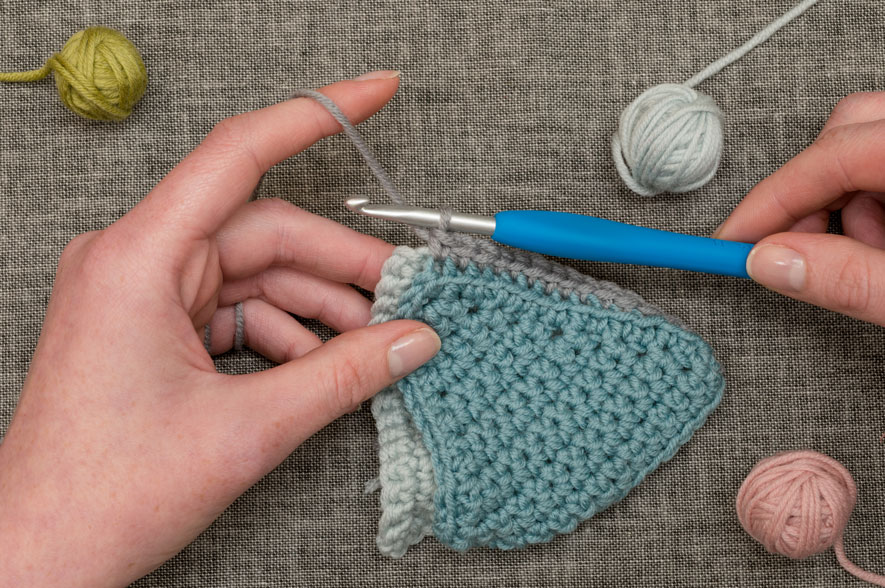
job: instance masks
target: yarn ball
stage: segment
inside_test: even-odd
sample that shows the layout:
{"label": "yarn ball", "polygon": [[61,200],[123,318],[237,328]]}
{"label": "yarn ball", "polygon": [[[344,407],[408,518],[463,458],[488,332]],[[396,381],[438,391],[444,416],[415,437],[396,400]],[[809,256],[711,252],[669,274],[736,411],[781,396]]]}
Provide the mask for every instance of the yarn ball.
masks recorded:
{"label": "yarn ball", "polygon": [[71,36],[62,49],[47,61],[47,66],[52,69],[59,94],[64,105],[77,114],[86,118],[98,120],[122,120],[130,115],[133,107],[144,94],[147,83],[147,72],[139,51],[122,33],[106,27],[96,26],[78,32]]}
{"label": "yarn ball", "polygon": [[636,98],[621,114],[619,128],[612,140],[612,151],[615,164],[621,177],[630,189],[641,195],[650,196],[665,192],[686,192],[703,186],[715,175],[721,157],[723,140],[721,112],[712,98],[685,85],[677,84],[662,84],[649,89]]}
{"label": "yarn ball", "polygon": [[840,539],[856,501],[856,485],[849,471],[837,461],[827,456],[811,450],[805,450],[778,454],[760,461],[751,471],[738,492],[736,503],[738,518],[743,528],[770,552],[796,559],[801,559],[827,550]]}

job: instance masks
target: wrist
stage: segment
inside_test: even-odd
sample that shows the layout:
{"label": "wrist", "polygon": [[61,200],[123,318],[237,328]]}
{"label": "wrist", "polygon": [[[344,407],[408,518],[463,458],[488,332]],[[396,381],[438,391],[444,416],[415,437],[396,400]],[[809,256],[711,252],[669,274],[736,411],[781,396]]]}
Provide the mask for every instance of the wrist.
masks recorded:
{"label": "wrist", "polygon": [[130,581],[121,577],[114,568],[119,559],[106,549],[108,543],[95,541],[100,534],[97,530],[106,526],[93,516],[94,512],[76,499],[78,492],[60,475],[53,477],[47,476],[45,464],[31,456],[16,435],[8,436],[0,446],[0,516],[0,588],[26,587],[35,588],[66,586],[70,588],[124,586]]}

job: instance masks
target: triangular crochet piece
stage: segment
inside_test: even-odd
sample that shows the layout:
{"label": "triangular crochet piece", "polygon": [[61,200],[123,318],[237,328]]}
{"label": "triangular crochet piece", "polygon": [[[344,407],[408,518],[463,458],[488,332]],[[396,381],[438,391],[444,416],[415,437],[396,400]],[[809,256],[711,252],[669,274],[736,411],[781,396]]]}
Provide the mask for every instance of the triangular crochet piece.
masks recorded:
{"label": "triangular crochet piece", "polygon": [[434,249],[399,247],[384,266],[373,309],[373,322],[404,318],[426,322],[439,333],[443,346],[435,359],[375,397],[372,407],[379,433],[382,516],[377,541],[381,552],[397,558],[428,534],[458,551],[479,545],[507,549],[550,540],[619,500],[686,442],[719,402],[725,383],[711,349],[701,338],[630,291],[594,279],[535,254],[500,247],[488,241],[436,231],[445,244],[429,240]]}
{"label": "triangular crochet piece", "polygon": [[[709,346],[698,336],[630,291],[592,278],[533,253],[498,246],[490,241],[448,231],[449,214],[442,214],[439,229],[415,229],[428,248],[398,247],[384,266],[372,309],[373,323],[405,318],[427,322],[440,336],[442,348],[431,361],[374,397],[372,409],[378,427],[382,515],[377,542],[381,552],[397,558],[428,534],[456,550],[485,546],[507,549],[551,540],[555,534],[573,531],[578,523],[617,501],[684,444],[719,402],[725,383]],[[293,95],[314,98],[335,117],[396,205],[404,202],[398,191],[347,118],[327,96],[312,90],[297,90]]]}

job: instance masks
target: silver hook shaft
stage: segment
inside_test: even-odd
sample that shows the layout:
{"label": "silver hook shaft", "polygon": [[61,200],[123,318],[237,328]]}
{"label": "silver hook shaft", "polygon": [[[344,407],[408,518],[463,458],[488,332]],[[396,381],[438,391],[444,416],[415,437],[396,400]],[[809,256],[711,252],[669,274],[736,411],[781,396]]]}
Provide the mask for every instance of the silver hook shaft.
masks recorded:
{"label": "silver hook shaft", "polygon": [[[440,227],[441,214],[438,210],[402,205],[372,204],[366,197],[355,197],[347,200],[345,205],[351,210],[367,216],[404,223],[412,226],[433,228]],[[491,236],[495,230],[495,218],[471,214],[453,213],[447,228],[453,231]]]}

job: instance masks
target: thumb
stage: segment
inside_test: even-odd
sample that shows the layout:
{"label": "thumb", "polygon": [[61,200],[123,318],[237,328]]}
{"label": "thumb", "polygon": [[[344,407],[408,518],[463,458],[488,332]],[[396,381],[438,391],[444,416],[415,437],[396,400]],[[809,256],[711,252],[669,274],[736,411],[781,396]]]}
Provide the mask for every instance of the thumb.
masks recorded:
{"label": "thumb", "polygon": [[840,235],[795,233],[791,232],[772,235],[762,240],[752,249],[747,261],[747,271],[755,281],[784,295],[870,322],[885,326],[885,251]]}
{"label": "thumb", "polygon": [[[398,320],[345,332],[297,359],[258,373],[234,377],[237,389],[232,396],[239,405],[240,418],[248,421],[247,428],[254,429],[255,438],[267,438],[267,434],[283,436],[271,444],[283,451],[281,459],[306,439],[338,417],[355,409],[364,401],[432,358],[440,348],[440,339],[434,331],[422,323],[408,320]],[[248,403],[248,410],[243,410],[243,402]]]}

